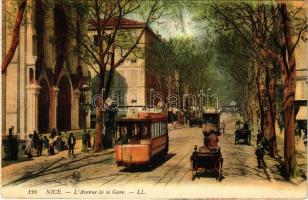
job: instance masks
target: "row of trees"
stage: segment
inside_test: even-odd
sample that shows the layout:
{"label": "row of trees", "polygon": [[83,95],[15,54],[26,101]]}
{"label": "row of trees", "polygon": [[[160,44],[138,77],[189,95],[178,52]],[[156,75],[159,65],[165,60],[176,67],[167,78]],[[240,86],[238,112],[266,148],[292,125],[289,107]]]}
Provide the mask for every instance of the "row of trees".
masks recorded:
{"label": "row of trees", "polygon": [[[301,7],[296,7],[283,2],[266,4],[261,2],[255,3],[248,3],[242,2],[229,4],[215,3],[207,4],[209,12],[205,15],[216,30],[220,30],[220,34],[216,37],[218,55],[226,55],[224,61],[228,62],[228,71],[235,81],[239,103],[246,119],[251,120],[259,119],[259,128],[269,142],[270,146],[270,155],[273,157],[277,155],[277,151],[275,125],[277,118],[277,110],[283,110],[285,140],[284,159],[284,165],[286,177],[294,176],[296,167],[295,148],[294,106],[295,94],[295,72],[296,68],[295,53],[295,49],[299,42],[302,36],[307,30],[307,19],[305,16],[305,10]],[[277,108],[277,82],[282,78],[283,96],[282,106]]]}
{"label": "row of trees", "polygon": [[157,78],[160,87],[160,91],[166,91],[163,98],[166,99],[172,95],[177,95],[178,105],[179,108],[188,108],[187,102],[185,106],[183,101],[184,95],[190,94],[195,95],[201,89],[205,88],[207,78],[205,74],[209,64],[211,52],[210,47],[205,43],[209,42],[204,40],[199,43],[189,38],[177,38],[175,39],[171,39],[167,41],[153,43],[150,49],[151,69],[158,75]]}

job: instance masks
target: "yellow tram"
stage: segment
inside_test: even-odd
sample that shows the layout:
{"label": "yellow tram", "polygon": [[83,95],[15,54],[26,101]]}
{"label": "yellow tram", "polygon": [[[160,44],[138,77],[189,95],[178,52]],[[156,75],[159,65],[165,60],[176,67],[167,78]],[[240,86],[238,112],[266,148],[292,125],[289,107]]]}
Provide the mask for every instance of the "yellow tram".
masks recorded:
{"label": "yellow tram", "polygon": [[132,118],[125,118],[117,120],[117,133],[116,135],[117,139],[117,143],[115,149],[115,157],[117,165],[120,166],[138,165],[145,164],[151,164],[151,163],[155,157],[160,156],[167,155],[168,151],[169,142],[168,131],[167,116],[162,113],[138,112],[138,117]]}

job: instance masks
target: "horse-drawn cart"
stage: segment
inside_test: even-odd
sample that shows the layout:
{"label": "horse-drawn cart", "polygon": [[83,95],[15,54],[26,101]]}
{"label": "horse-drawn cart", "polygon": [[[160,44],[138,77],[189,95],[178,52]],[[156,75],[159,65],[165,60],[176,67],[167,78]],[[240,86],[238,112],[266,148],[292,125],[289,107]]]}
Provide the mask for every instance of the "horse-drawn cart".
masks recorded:
{"label": "horse-drawn cart", "polygon": [[195,146],[194,151],[191,156],[191,164],[192,176],[192,180],[193,180],[200,175],[199,171],[210,172],[214,172],[216,175],[216,180],[220,181],[222,177],[222,171],[223,159],[221,155],[220,151],[210,152],[211,151],[205,152],[197,151],[197,146]]}
{"label": "horse-drawn cart", "polygon": [[241,141],[239,140],[244,140],[245,143],[249,145],[251,141],[251,133],[249,129],[239,129],[235,131],[235,144],[239,143]]}
{"label": "horse-drawn cart", "polygon": [[202,130],[204,136],[206,137],[212,133],[210,132],[214,132],[216,135],[220,135],[220,113],[215,111],[216,110],[212,111],[208,110],[205,112],[203,112]]}

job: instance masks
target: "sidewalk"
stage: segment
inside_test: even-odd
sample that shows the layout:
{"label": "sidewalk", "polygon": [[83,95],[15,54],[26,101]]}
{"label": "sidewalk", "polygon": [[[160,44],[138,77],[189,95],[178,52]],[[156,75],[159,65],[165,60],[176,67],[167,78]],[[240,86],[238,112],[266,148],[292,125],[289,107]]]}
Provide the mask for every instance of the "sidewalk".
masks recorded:
{"label": "sidewalk", "polygon": [[[278,153],[279,157],[275,158],[271,158],[267,153],[264,158],[264,159],[268,168],[269,173],[270,171],[272,181],[285,181],[285,179],[282,175],[282,167],[284,158],[284,132],[280,133],[279,129],[276,133],[277,145]],[[307,153],[306,146],[304,145],[303,140],[301,140],[297,143],[296,141],[295,148],[296,153],[298,176],[294,179],[290,181],[295,184],[300,184],[306,181],[307,171],[307,157],[306,159]]]}
{"label": "sidewalk", "polygon": [[[25,176],[24,171],[30,170],[30,171],[35,168],[40,168],[40,166],[43,166],[47,164],[60,162],[69,162],[73,160],[76,160],[85,159],[94,155],[97,156],[110,154],[114,153],[114,148],[110,149],[102,150],[102,151],[98,153],[94,153],[94,149],[88,149],[88,152],[84,153],[81,153],[81,140],[76,140],[75,151],[75,158],[69,158],[68,155],[68,150],[61,151],[54,155],[48,156],[47,149],[43,151],[43,155],[39,157],[34,156],[30,159],[26,157],[22,157],[20,158],[16,161],[8,161],[2,160],[2,185],[5,185],[12,181],[16,180],[20,177]],[[36,151],[35,153],[32,155],[36,155]]]}

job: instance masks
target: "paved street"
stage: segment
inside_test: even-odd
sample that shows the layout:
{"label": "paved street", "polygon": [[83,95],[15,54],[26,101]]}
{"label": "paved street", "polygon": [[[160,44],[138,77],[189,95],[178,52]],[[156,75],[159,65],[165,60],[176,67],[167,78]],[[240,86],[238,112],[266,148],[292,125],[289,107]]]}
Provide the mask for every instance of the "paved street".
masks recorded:
{"label": "paved street", "polygon": [[[293,186],[289,183],[275,181],[270,179],[270,175],[266,173],[264,169],[258,169],[254,151],[255,137],[252,138],[252,145],[238,144],[234,145],[234,118],[230,117],[225,117],[226,129],[225,134],[220,137],[220,144],[224,160],[223,173],[223,178],[221,182],[216,181],[215,177],[208,174],[203,174],[200,178],[193,181],[191,180],[190,161],[190,157],[195,145],[201,146],[203,142],[203,136],[200,128],[178,128],[174,130],[170,129],[170,146],[167,158],[156,161],[152,168],[148,167],[137,167],[131,168],[117,167],[115,164],[113,150],[108,150],[98,154],[79,155],[74,159],[70,158],[66,158],[66,152],[62,152],[55,156],[37,158],[33,161],[29,161],[13,164],[2,168],[2,182],[5,188],[24,186],[28,188],[34,187],[47,188],[56,188],[61,186],[78,187],[85,186],[108,187],[129,187],[133,185],[146,186],[152,189],[169,188],[177,187],[178,188],[207,186],[207,189],[213,187],[222,191],[225,187],[230,189],[231,186],[246,186],[248,192],[250,187],[263,187],[269,189],[269,186],[282,187],[286,186],[290,187],[294,187],[295,194],[300,195],[306,190],[301,190],[304,186]],[[236,189],[229,192],[245,193],[245,191]],[[210,196],[214,191],[210,190],[206,193]],[[278,188],[277,195],[281,194]],[[77,174],[74,179],[73,173]]]}

